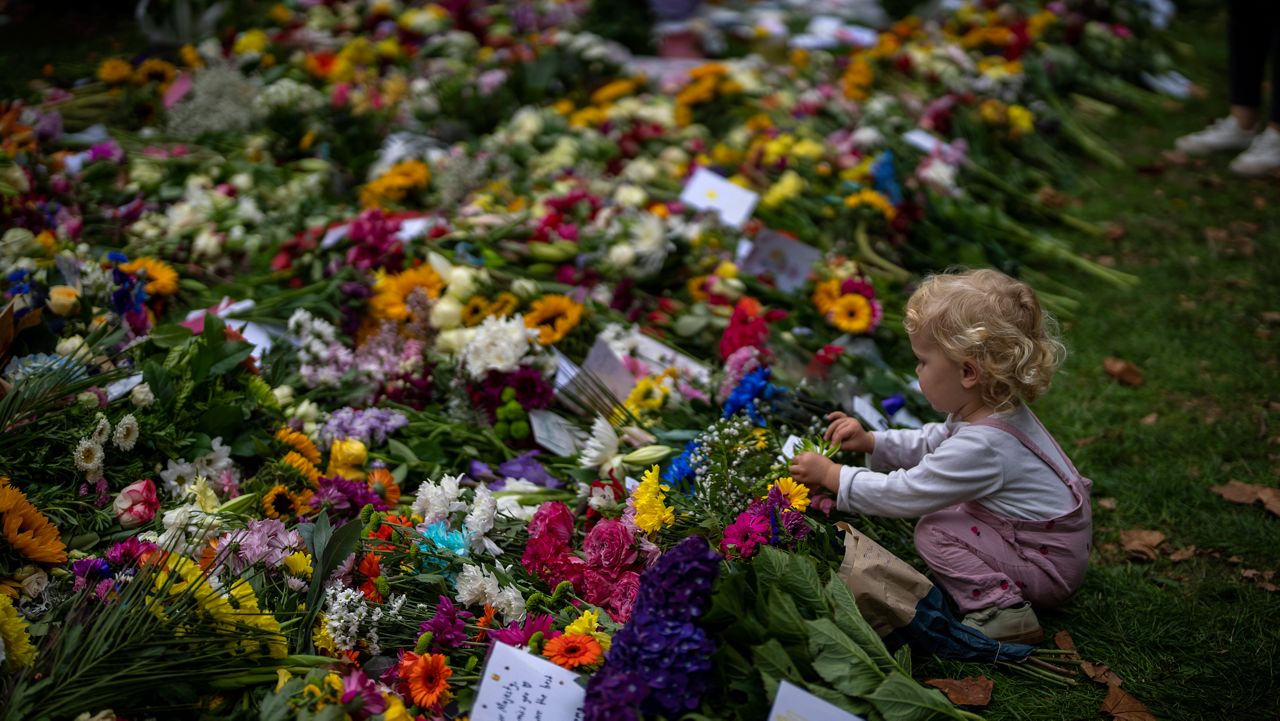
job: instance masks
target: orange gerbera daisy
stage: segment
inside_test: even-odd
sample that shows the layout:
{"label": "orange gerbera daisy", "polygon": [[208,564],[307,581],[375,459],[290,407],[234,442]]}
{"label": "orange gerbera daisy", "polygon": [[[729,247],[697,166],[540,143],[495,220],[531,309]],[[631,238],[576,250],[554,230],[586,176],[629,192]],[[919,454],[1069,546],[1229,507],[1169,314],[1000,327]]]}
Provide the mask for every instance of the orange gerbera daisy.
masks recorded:
{"label": "orange gerbera daisy", "polygon": [[275,433],[275,438],[299,453],[313,465],[318,465],[322,459],[318,447],[306,435],[286,427],[282,427]]}
{"label": "orange gerbera daisy", "polygon": [[374,284],[374,295],[370,302],[370,309],[374,319],[400,321],[408,318],[409,310],[405,302],[413,291],[420,288],[432,299],[439,298],[444,286],[443,280],[429,264],[415,267],[398,274],[380,274]]}
{"label": "orange gerbera daisy", "polygon": [[370,489],[376,493],[389,507],[394,507],[398,502],[401,496],[401,490],[390,471],[382,466],[371,470],[367,476],[367,483]]}
{"label": "orange gerbera daisy", "polygon": [[538,330],[539,334],[538,342],[542,345],[551,345],[562,339],[579,324],[584,307],[566,296],[557,294],[549,294],[532,302],[529,312],[524,315],[525,327]]}
{"label": "orange gerbera daisy", "polygon": [[312,462],[296,451],[290,451],[281,459],[284,464],[298,473],[312,485],[318,484],[320,473],[318,469]]}
{"label": "orange gerbera daisy", "polygon": [[592,666],[600,662],[603,656],[603,651],[597,640],[590,635],[574,634],[566,634],[550,640],[544,646],[543,655],[554,663],[566,669],[572,670],[579,667]]}
{"label": "orange gerbera daisy", "polygon": [[133,274],[144,273],[147,281],[145,289],[148,295],[174,295],[178,289],[178,274],[170,265],[159,259],[148,256],[142,256],[130,262],[119,265],[123,272]]}
{"label": "orange gerbera daisy", "polygon": [[489,604],[485,604],[483,614],[477,621],[477,626],[480,630],[473,639],[477,642],[484,641],[487,636],[487,631],[492,625],[496,617],[496,608]]}
{"label": "orange gerbera daisy", "polygon": [[263,496],[262,503],[265,513],[268,518],[287,520],[292,518],[298,514],[300,510],[298,499],[283,485],[276,485]]}
{"label": "orange gerbera daisy", "polygon": [[399,676],[409,683],[410,695],[414,703],[423,708],[428,708],[441,704],[449,699],[451,694],[448,684],[448,680],[452,674],[444,656],[440,654],[419,655],[412,652],[407,652],[400,658],[399,669]]}
{"label": "orange gerbera daisy", "polygon": [[841,294],[841,284],[839,280],[835,279],[828,279],[817,284],[811,297],[811,300],[816,308],[821,314],[825,315],[831,310],[831,306],[838,300]]}
{"label": "orange gerbera daisy", "polygon": [[7,478],[0,478],[0,529],[5,543],[21,557],[38,563],[49,564],[61,564],[67,561],[66,547],[60,539],[58,530],[27,498],[25,494],[10,485]]}

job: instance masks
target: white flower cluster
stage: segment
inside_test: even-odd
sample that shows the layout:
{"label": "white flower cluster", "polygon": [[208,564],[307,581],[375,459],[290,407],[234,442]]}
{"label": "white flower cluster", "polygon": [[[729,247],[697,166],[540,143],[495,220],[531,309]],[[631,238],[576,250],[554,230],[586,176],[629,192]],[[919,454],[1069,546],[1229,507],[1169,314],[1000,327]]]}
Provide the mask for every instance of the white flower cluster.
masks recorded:
{"label": "white flower cluster", "polygon": [[353,352],[340,342],[336,327],[324,319],[315,317],[304,309],[298,309],[288,319],[288,330],[297,342],[300,362],[300,374],[304,382],[311,388],[336,386],[354,362]]}
{"label": "white flower cluster", "polygon": [[453,512],[465,509],[467,505],[459,501],[461,475],[455,476],[445,475],[437,482],[426,481],[420,485],[412,507],[412,513],[423,517],[423,523],[427,525],[446,520]]}
{"label": "white flower cluster", "polygon": [[277,111],[292,111],[302,114],[310,113],[321,109],[325,104],[325,97],[318,89],[286,77],[280,79],[263,89],[253,100],[254,109],[265,116]]}
{"label": "white flower cluster", "polygon": [[383,621],[398,618],[406,597],[402,594],[393,595],[385,607],[370,604],[359,590],[334,585],[326,589],[324,621],[326,630],[339,650],[358,650],[363,641],[366,650],[374,656],[381,652],[378,624]]}
{"label": "white flower cluster", "polygon": [[496,556],[501,555],[502,551],[495,542],[487,537],[488,532],[493,528],[498,506],[498,502],[491,491],[482,484],[476,488],[471,508],[465,519],[463,524],[471,550],[476,553],[487,552],[491,555]]}
{"label": "white flower cluster", "polygon": [[459,358],[469,375],[476,380],[481,379],[491,370],[507,372],[516,370],[531,348],[530,338],[533,332],[525,326],[522,314],[506,319],[488,317],[476,329],[459,353]]}
{"label": "white flower cluster", "polygon": [[73,460],[78,469],[85,473],[86,480],[95,481],[101,476],[105,457],[105,445],[110,440],[118,449],[126,452],[132,450],[141,435],[139,425],[133,414],[127,414],[119,420],[113,433],[111,423],[103,413],[97,413],[94,433],[80,439],[75,450]]}
{"label": "white flower cluster", "polygon": [[[621,240],[610,247],[607,257],[609,264],[619,271],[625,271],[637,278],[646,278],[654,275],[661,269],[668,255],[676,247],[667,238],[667,229],[662,219],[655,215],[647,213],[620,215],[617,229],[623,236]],[[643,193],[637,186],[624,185],[619,187],[619,193],[627,188],[635,188]]]}
{"label": "white flower cluster", "polygon": [[180,459],[168,461],[166,469],[159,473],[166,489],[172,498],[180,498],[186,495],[198,477],[217,478],[229,473],[234,480],[239,481],[239,470],[230,458],[230,447],[223,444],[220,436],[212,439],[212,451],[190,462]]}
{"label": "white flower cluster", "polygon": [[459,603],[469,606],[491,605],[502,615],[505,621],[510,622],[518,620],[525,615],[525,601],[517,588],[513,586],[502,587],[494,574],[488,570],[475,565],[466,564],[457,580],[457,594],[455,598]]}

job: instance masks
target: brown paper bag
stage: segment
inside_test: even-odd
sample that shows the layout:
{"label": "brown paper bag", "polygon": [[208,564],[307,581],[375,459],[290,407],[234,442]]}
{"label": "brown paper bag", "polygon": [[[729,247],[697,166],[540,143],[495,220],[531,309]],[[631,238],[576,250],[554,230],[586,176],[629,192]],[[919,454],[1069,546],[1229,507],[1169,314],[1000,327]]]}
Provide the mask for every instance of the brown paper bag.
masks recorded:
{"label": "brown paper bag", "polygon": [[881,637],[910,624],[916,615],[918,602],[934,588],[933,584],[921,573],[845,522],[839,522],[836,527],[845,532],[845,556],[837,573],[850,590],[862,615]]}

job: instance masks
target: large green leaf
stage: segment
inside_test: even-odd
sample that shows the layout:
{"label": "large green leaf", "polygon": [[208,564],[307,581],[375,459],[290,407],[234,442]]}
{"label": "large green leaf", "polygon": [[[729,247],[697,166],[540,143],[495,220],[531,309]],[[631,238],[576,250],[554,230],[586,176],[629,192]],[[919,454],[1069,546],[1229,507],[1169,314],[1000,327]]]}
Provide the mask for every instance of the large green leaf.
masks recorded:
{"label": "large green leaf", "polygon": [[831,605],[834,621],[839,628],[873,658],[878,668],[885,672],[898,669],[897,665],[878,635],[862,616],[850,591],[838,575],[833,574],[827,583],[825,596]]}
{"label": "large green leaf", "polygon": [[951,703],[940,691],[922,686],[909,677],[894,671],[867,697],[887,721],[928,721],[932,719],[955,719],[972,718],[954,707]]}
{"label": "large green leaf", "polygon": [[210,364],[209,375],[215,377],[225,374],[240,365],[252,354],[254,347],[249,343],[238,343],[227,344],[220,359]]}
{"label": "large green leaf", "polygon": [[791,594],[800,608],[808,611],[811,617],[827,616],[827,603],[824,598],[823,588],[815,564],[811,558],[794,554],[788,554],[788,571],[781,579],[782,588]]}
{"label": "large green leaf", "polygon": [[172,407],[176,395],[176,391],[173,382],[168,373],[160,364],[153,360],[149,360],[144,363],[143,374],[144,379],[161,408],[167,409]]}
{"label": "large green leaf", "polygon": [[757,575],[759,588],[763,588],[772,585],[781,585],[789,571],[790,561],[788,554],[771,546],[763,546],[760,553],[753,562],[753,568]]}
{"label": "large green leaf", "polygon": [[769,586],[764,592],[764,602],[762,619],[771,635],[787,643],[803,643],[809,635],[804,627],[804,620],[790,595],[775,586]]}
{"label": "large green leaf", "polygon": [[785,679],[797,684],[803,683],[802,676],[787,651],[777,639],[771,639],[767,642],[753,647],[752,654],[756,669],[761,675],[769,701],[773,702],[778,687],[779,681]]}
{"label": "large green leaf", "polygon": [[829,687],[815,683],[806,683],[805,686],[810,693],[844,710],[859,716],[866,717],[873,708],[872,704],[864,700],[851,698]]}
{"label": "large green leaf", "polygon": [[842,693],[856,697],[862,697],[877,689],[885,678],[885,674],[878,668],[870,655],[841,630],[829,619],[824,618],[806,622],[809,636],[809,648],[813,658],[813,666],[818,675]]}

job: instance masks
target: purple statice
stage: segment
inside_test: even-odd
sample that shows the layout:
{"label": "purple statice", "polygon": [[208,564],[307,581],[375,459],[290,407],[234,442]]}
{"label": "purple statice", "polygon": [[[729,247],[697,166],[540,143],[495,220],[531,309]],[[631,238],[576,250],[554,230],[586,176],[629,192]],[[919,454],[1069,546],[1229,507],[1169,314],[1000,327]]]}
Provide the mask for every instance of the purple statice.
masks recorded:
{"label": "purple statice", "polygon": [[288,529],[282,521],[275,519],[249,521],[246,528],[231,531],[223,535],[219,542],[219,561],[233,573],[238,574],[246,568],[262,564],[268,568],[278,567],[286,557],[303,547],[303,541],[296,530]]}
{"label": "purple statice", "polygon": [[388,436],[408,425],[407,417],[395,410],[380,408],[371,408],[360,410],[348,407],[333,412],[318,435],[323,446],[328,447],[336,440],[352,438],[357,439],[368,446],[385,444]]}
{"label": "purple statice", "polygon": [[361,509],[366,505],[371,505],[378,510],[387,510],[386,502],[365,483],[360,481],[350,481],[340,476],[320,477],[318,490],[311,500],[313,508],[322,508],[342,519],[349,520],[357,517]]}
{"label": "purple statice", "polygon": [[363,721],[386,710],[386,700],[380,692],[377,683],[370,679],[361,669],[354,669],[351,673],[342,678],[343,687],[342,691],[341,702],[344,708],[355,721]]}
{"label": "purple statice", "polygon": [[435,615],[430,619],[421,623],[420,632],[424,634],[428,632],[433,633],[432,644],[433,649],[447,650],[459,648],[468,638],[466,622],[474,616],[470,612],[457,608],[450,599],[442,595],[439,599]]}
{"label": "purple statice", "polygon": [[537,633],[542,633],[545,641],[563,635],[560,631],[552,631],[553,617],[547,614],[528,614],[523,621],[516,621],[502,629],[489,631],[488,636],[490,640],[504,643],[516,647],[527,646],[532,638]]}
{"label": "purple statice", "polygon": [[[695,622],[710,603],[712,586],[719,572],[720,558],[700,536],[690,536],[676,545],[643,574],[630,622],[615,635],[604,668],[589,681],[584,712],[586,721],[626,718],[629,712],[619,713],[621,707],[637,708],[644,714],[677,718],[698,707],[709,685],[715,644]],[[633,702],[622,706],[616,697],[622,692]]]}
{"label": "purple statice", "polygon": [[72,562],[72,571],[75,577],[73,592],[79,592],[91,584],[96,585],[102,580],[114,577],[107,560],[100,558],[85,558]]}
{"label": "purple statice", "polygon": [[404,245],[397,235],[401,224],[399,219],[388,217],[381,209],[373,208],[363,212],[350,224],[346,239],[352,244],[346,255],[347,264],[361,270],[385,270],[396,272],[402,269],[404,262]]}
{"label": "purple statice", "polygon": [[107,560],[116,568],[128,568],[134,566],[140,558],[158,548],[156,543],[139,539],[135,536],[131,536],[115,544],[108,549],[105,555]]}

